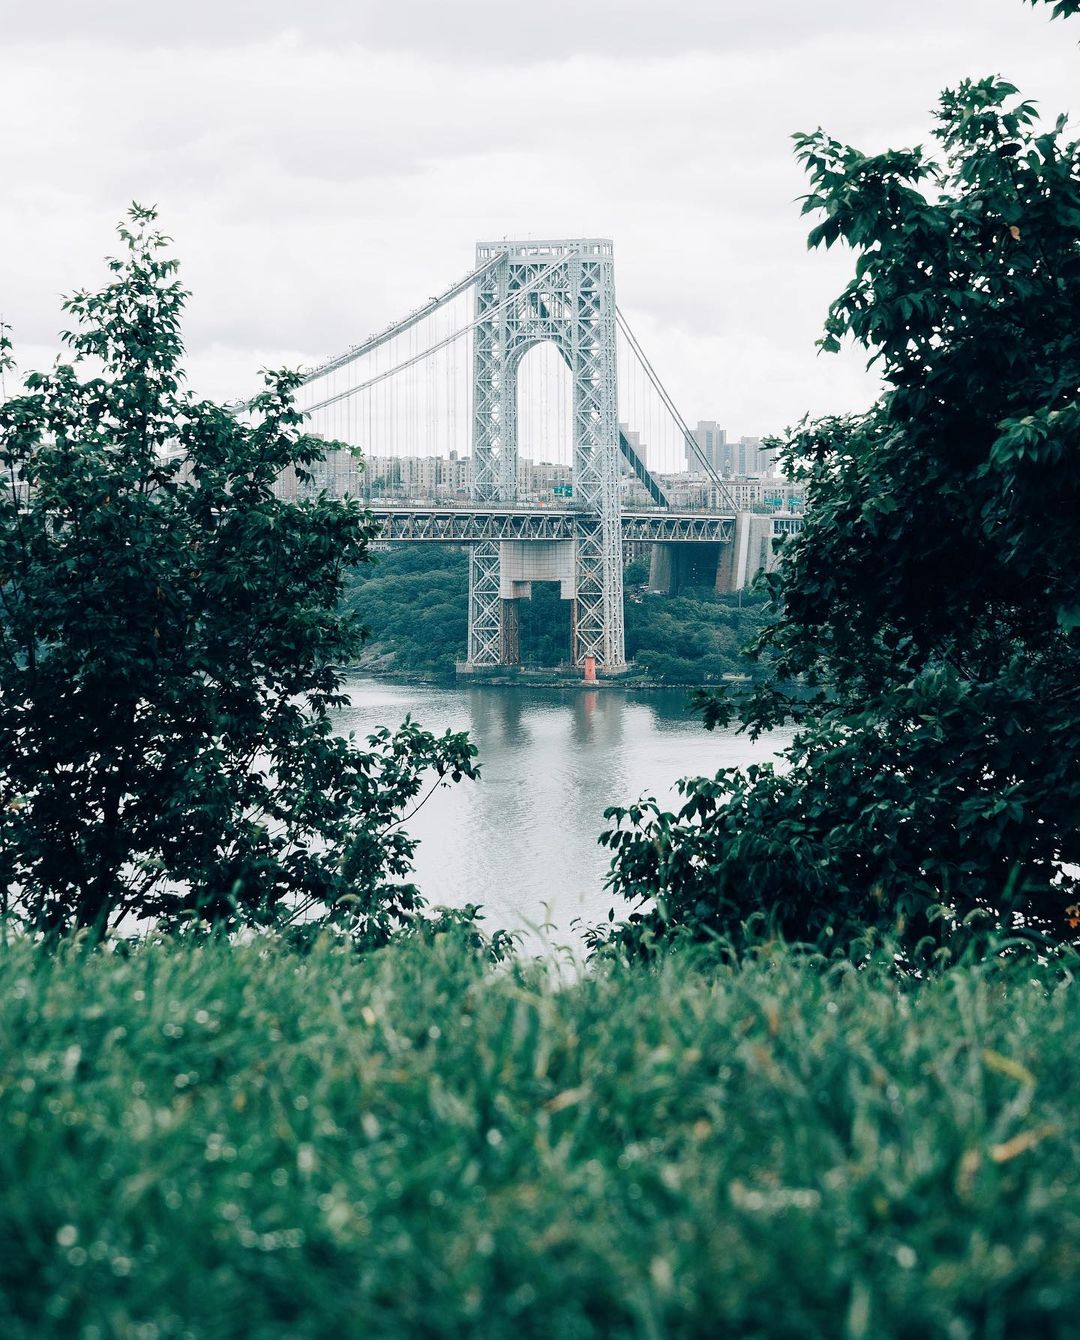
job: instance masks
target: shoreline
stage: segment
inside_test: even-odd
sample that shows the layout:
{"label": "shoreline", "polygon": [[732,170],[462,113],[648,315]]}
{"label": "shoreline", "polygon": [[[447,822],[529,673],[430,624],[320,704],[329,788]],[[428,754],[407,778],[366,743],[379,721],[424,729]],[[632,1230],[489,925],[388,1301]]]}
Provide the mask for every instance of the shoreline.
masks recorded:
{"label": "shoreline", "polygon": [[487,687],[557,689],[596,691],[627,690],[654,692],[677,690],[719,689],[744,685],[751,682],[751,677],[720,681],[698,681],[676,682],[637,678],[632,675],[599,676],[595,681],[586,681],[579,672],[523,668],[506,669],[501,673],[460,673],[452,675],[442,675],[420,671],[407,671],[379,668],[357,663],[343,668],[345,674],[360,674],[391,683],[446,688],[460,688],[472,685]]}

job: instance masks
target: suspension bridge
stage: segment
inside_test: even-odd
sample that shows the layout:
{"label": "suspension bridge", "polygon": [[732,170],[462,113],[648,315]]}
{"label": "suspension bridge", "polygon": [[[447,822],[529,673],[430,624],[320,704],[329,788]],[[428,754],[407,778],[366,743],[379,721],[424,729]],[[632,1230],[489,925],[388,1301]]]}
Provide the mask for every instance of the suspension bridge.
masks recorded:
{"label": "suspension bridge", "polygon": [[[692,556],[718,572],[717,585],[733,590],[769,561],[773,537],[798,526],[798,519],[741,513],[688,428],[616,302],[612,242],[604,239],[478,243],[473,270],[393,325],[307,372],[298,400],[309,429],[333,443],[320,485],[363,495],[388,541],[462,543],[470,550],[467,669],[481,670],[518,661],[518,607],[537,581],[556,581],[572,608],[570,658],[575,665],[611,674],[624,670],[623,569],[627,544],[653,544],[653,582],[672,587]],[[675,474],[695,480],[691,496],[674,499],[670,480]]]}

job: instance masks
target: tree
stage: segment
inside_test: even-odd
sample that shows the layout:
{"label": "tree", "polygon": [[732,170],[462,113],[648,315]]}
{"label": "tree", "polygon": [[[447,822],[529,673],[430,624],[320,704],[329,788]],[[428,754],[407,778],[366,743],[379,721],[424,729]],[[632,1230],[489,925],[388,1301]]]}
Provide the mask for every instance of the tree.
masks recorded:
{"label": "tree", "polygon": [[120,231],[127,252],[109,263],[111,282],[98,293],[80,292],[64,303],[78,325],[63,337],[74,359],[27,378],[25,392],[0,405],[0,847],[3,909],[37,931],[55,934],[86,927],[99,936],[130,918],[171,926],[193,919],[232,927],[306,916],[327,918],[376,939],[414,914],[421,900],[406,878],[414,845],[400,825],[401,812],[433,777],[475,776],[474,750],[463,735],[432,736],[410,720],[359,745],[334,733],[333,711],[344,702],[340,669],[355,656],[364,628],[339,605],[344,573],[366,557],[372,524],[357,502],[320,496],[291,505],[274,496],[274,480],[290,465],[308,482],[325,445],[304,434],[293,400],[297,375],[268,373],[246,424],[227,408],[196,400],[183,386],[180,322],[186,297],[151,210],[135,206]]}
{"label": "tree", "polygon": [[1051,18],[1066,17],[1080,14],[1080,0],[1028,0],[1032,5],[1043,3],[1050,4],[1052,8]]}
{"label": "tree", "polygon": [[[753,734],[790,718],[798,727],[782,771],[764,767],[686,782],[680,811],[666,814],[653,802],[611,811],[612,887],[635,900],[659,899],[628,933],[679,923],[732,935],[755,912],[789,937],[843,942],[873,925],[898,931],[912,941],[962,939],[965,926],[987,922],[1060,941],[1080,925],[1080,577],[1080,146],[1065,139],[1065,119],[1039,130],[1034,109],[1006,82],[989,78],[943,94],[934,132],[938,148],[865,155],[818,132],[795,137],[813,187],[803,209],[819,216],[808,245],[846,243],[858,253],[854,279],[831,308],[821,348],[829,352],[848,336],[867,348],[883,372],[887,390],[867,414],[803,425],[786,441],[786,460],[808,489],[805,525],[772,583],[777,622],[759,638],[758,655],[770,665],[771,683],[737,705],[713,697],[705,703],[707,725],[730,720],[736,710]],[[801,700],[782,686],[796,681],[815,690]]]}

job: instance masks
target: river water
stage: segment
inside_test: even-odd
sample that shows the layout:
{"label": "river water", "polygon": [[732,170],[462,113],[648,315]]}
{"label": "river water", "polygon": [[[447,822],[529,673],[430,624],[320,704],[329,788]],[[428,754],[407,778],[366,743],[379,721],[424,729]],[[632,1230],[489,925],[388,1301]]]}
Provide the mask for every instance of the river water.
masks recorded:
{"label": "river water", "polygon": [[572,923],[602,921],[614,904],[617,917],[630,910],[603,888],[610,853],[597,844],[606,805],[629,803],[647,792],[671,804],[678,803],[674,785],[679,777],[712,774],[720,767],[766,760],[791,737],[787,731],[755,743],[729,729],[706,732],[687,706],[687,691],[568,690],[487,686],[455,687],[404,686],[357,674],[345,683],[351,702],[341,715],[341,730],[363,736],[380,726],[396,727],[408,712],[427,730],[467,730],[479,751],[481,779],[440,788],[406,826],[420,842],[415,861],[415,881],[430,905],[482,904],[487,927],[524,931],[528,943],[575,944],[580,938]]}

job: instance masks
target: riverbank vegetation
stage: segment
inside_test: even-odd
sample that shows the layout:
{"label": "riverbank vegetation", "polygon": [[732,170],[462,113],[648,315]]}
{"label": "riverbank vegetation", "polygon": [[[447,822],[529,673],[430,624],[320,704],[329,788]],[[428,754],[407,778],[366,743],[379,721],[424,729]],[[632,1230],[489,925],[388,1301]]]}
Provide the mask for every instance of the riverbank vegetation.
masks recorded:
{"label": "riverbank vegetation", "polygon": [[962,965],[919,982],[897,976],[886,953],[863,965],[812,963],[774,945],[735,963],[683,954],[649,967],[608,962],[577,976],[531,961],[497,968],[451,934],[402,940],[364,958],[324,941],[302,956],[275,941],[151,941],[124,953],[71,948],[54,954],[19,939],[0,947],[0,1165],[0,1327],[8,1340],[79,1336],[236,1337],[647,1336],[1066,1337],[1080,1308],[1080,1194],[1075,1096],[1080,1081],[1073,962]]}
{"label": "riverbank vegetation", "polygon": [[[345,600],[363,621],[370,635],[357,663],[376,672],[419,675],[448,680],[455,674],[455,662],[465,658],[468,614],[468,554],[456,546],[417,545],[385,550],[349,575]],[[755,675],[758,671],[743,650],[763,629],[767,621],[765,594],[719,595],[703,587],[672,598],[647,592],[647,568],[639,562],[626,569],[625,627],[627,656],[647,682],[695,686],[718,682],[729,675]],[[524,666],[555,667],[568,661],[570,645],[570,610],[554,583],[533,583],[532,598],[519,603],[521,657]]]}

